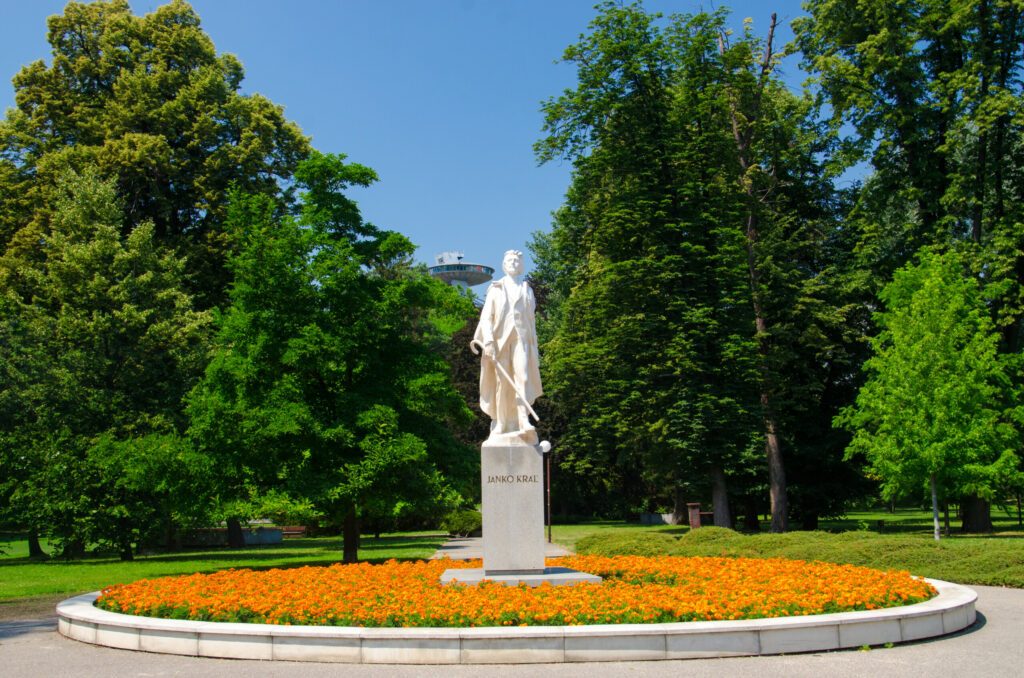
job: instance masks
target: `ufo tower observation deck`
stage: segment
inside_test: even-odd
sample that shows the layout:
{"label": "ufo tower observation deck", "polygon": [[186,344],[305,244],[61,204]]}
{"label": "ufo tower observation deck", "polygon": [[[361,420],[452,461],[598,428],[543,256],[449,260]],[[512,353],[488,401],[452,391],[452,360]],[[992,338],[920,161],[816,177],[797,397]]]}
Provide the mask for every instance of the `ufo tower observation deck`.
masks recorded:
{"label": "ufo tower observation deck", "polygon": [[463,252],[447,251],[436,256],[436,264],[428,268],[431,275],[452,285],[464,289],[487,282],[493,278],[494,268],[480,264],[465,262]]}

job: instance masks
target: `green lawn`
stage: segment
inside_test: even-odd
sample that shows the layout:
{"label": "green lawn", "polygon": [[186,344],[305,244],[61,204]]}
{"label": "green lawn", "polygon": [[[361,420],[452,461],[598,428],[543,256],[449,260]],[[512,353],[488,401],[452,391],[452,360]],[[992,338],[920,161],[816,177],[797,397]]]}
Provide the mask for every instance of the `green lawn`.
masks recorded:
{"label": "green lawn", "polygon": [[[290,539],[281,544],[234,550],[215,548],[137,557],[135,561],[123,562],[114,557],[91,557],[78,561],[49,560],[41,562],[28,560],[25,540],[0,541],[0,546],[6,554],[0,556],[0,601],[29,597],[68,595],[100,589],[108,585],[154,577],[197,572],[209,572],[229,568],[265,568],[331,564],[341,561],[341,541],[339,537]],[[359,554],[362,560],[412,559],[430,557],[445,540],[445,536],[436,532],[386,534],[377,539],[367,535],[363,537]]]}
{"label": "green lawn", "polygon": [[[892,513],[882,509],[867,511],[852,511],[842,518],[837,519],[821,520],[819,530],[836,532],[866,530],[884,533],[912,533],[931,534],[933,529],[932,512],[918,509],[898,508]],[[1024,537],[1024,530],[1019,526],[1015,506],[998,507],[994,506],[991,511],[995,535],[1014,534]],[[960,521],[952,512],[950,518],[951,535],[955,535],[959,529]],[[943,521],[940,514],[940,526]],[[764,523],[765,530],[768,524]]]}

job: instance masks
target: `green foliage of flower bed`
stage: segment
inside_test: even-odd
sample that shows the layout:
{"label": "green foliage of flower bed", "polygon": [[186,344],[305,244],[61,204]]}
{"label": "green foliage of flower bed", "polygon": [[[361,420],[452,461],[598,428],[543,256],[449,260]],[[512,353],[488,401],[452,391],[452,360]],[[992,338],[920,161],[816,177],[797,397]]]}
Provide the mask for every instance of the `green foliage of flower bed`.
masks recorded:
{"label": "green foliage of flower bed", "polygon": [[879,569],[903,569],[917,575],[961,583],[1024,588],[1024,539],[1018,537],[950,538],[937,542],[925,536],[877,534],[863,531],[835,534],[823,532],[799,532],[747,535],[722,528],[707,527],[678,536],[661,533],[603,533],[584,537],[575,544],[578,553],[601,555],[633,555],[724,556],[761,558],[776,557],[852,564]]}

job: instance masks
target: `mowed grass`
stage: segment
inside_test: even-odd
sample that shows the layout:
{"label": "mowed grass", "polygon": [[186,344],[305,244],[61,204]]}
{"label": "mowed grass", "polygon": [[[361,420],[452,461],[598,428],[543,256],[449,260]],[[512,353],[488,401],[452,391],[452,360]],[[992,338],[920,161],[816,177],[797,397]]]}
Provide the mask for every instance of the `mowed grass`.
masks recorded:
{"label": "mowed grass", "polygon": [[[866,530],[884,533],[906,533],[931,535],[933,528],[933,520],[931,512],[912,508],[897,508],[893,513],[883,509],[868,511],[853,511],[841,518],[831,519],[823,519],[820,524],[820,530],[835,532]],[[1001,507],[993,506],[991,513],[994,536],[1011,535],[1024,536],[1024,528],[1019,524],[1015,505]],[[951,534],[959,536],[960,519],[951,513],[950,518]],[[940,528],[944,520],[940,514]],[[762,525],[767,530],[767,522]]]}
{"label": "mowed grass", "polygon": [[[44,561],[30,560],[27,555],[27,543],[23,540],[0,540],[0,547],[5,553],[0,556],[0,602],[32,597],[51,597],[59,594],[67,596],[100,589],[109,585],[162,576],[215,571],[230,568],[254,568],[261,569],[310,565],[326,565],[341,562],[341,537],[290,539],[281,544],[241,549],[213,548],[140,556],[133,561],[123,562],[116,558],[91,556],[81,560],[66,561],[56,558]],[[360,560],[375,561],[429,558],[448,537],[438,532],[384,534],[379,539],[363,536],[359,552]]]}
{"label": "mowed grass", "polygon": [[926,534],[883,534],[867,531],[832,533],[820,531],[746,535],[722,528],[707,527],[684,534],[611,532],[595,533],[577,540],[575,547],[580,554],[614,555],[619,554],[693,556],[719,556],[765,558],[771,557],[853,564],[884,570],[906,570],[915,575],[962,583],[1024,588],[1024,538],[1017,536],[989,537],[952,537],[936,542]]}

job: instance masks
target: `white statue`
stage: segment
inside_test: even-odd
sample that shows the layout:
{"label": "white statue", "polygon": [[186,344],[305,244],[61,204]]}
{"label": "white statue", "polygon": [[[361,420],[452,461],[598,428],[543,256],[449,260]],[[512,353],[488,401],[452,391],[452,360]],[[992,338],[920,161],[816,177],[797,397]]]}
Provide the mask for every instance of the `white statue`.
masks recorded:
{"label": "white statue", "polygon": [[489,443],[522,442],[537,445],[537,433],[529,418],[530,414],[538,420],[532,408],[533,402],[543,393],[539,371],[539,362],[535,324],[535,298],[528,282],[518,282],[517,277],[523,273],[523,254],[516,250],[510,250],[504,254],[502,266],[505,276],[491,284],[487,292],[480,319],[471,346],[475,354],[480,346],[484,356],[481,366],[480,383],[480,408],[492,419]]}

